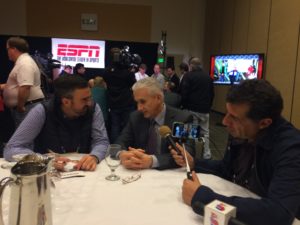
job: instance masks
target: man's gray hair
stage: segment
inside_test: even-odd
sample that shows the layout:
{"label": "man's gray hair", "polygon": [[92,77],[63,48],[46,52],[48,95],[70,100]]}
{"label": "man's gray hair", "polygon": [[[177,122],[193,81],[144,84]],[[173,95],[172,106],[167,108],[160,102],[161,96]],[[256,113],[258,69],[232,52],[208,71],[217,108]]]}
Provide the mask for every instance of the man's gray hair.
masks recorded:
{"label": "man's gray hair", "polygon": [[132,90],[134,91],[138,89],[145,88],[147,88],[148,89],[150,94],[152,95],[159,94],[163,96],[164,96],[163,93],[160,83],[155,79],[151,77],[147,77],[147,78],[142,79],[138,81],[132,86]]}
{"label": "man's gray hair", "polygon": [[192,71],[202,69],[201,60],[199,58],[193,57],[195,58],[192,58],[189,64],[191,72]]}

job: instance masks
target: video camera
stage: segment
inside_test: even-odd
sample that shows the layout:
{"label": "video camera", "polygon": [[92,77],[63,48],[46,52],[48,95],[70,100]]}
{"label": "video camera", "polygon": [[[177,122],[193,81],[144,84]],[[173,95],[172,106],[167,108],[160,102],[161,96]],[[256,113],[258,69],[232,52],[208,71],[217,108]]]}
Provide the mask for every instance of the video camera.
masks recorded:
{"label": "video camera", "polygon": [[61,62],[57,60],[51,58],[54,56],[50,53],[49,53],[46,55],[42,55],[39,51],[35,51],[35,54],[31,57],[34,59],[38,66],[40,70],[42,75],[46,76],[48,78],[53,79],[53,69],[62,67],[61,66]]}
{"label": "video camera", "polygon": [[46,98],[48,98],[53,92],[53,79],[54,77],[53,70],[61,67],[61,62],[51,58],[54,56],[50,53],[46,54],[48,55],[43,55],[38,52],[40,51],[35,51],[35,53],[32,57],[36,63],[40,71],[41,88]]}
{"label": "video camera", "polygon": [[129,48],[129,46],[124,46],[123,49],[116,48],[112,48],[111,51],[112,57],[112,61],[114,64],[118,64],[124,67],[131,67],[136,66],[136,67],[140,64],[142,60],[140,56],[137,54],[131,54]]}

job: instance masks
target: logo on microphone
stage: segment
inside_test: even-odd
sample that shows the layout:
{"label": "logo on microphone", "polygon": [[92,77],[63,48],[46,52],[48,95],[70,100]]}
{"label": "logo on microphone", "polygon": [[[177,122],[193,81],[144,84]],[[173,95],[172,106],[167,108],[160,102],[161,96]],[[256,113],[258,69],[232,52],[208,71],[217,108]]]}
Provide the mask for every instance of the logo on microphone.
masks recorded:
{"label": "logo on microphone", "polygon": [[220,211],[224,211],[225,209],[225,204],[224,203],[220,203],[216,205],[216,209],[218,209]]}
{"label": "logo on microphone", "polygon": [[216,214],[212,212],[210,218],[210,225],[219,225],[218,220],[217,214]]}

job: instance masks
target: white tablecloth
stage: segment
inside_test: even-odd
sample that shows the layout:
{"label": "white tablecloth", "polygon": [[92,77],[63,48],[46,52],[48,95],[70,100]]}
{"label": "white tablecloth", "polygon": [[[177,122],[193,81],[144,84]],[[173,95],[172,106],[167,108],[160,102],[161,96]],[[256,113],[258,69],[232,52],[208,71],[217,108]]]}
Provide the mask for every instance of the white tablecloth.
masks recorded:
{"label": "white tablecloth", "polygon": [[[56,188],[52,190],[53,225],[75,225],[79,224],[96,225],[175,225],[194,225],[198,225],[203,223],[203,218],[193,212],[191,208],[183,203],[181,196],[181,191],[182,181],[187,176],[183,169],[168,170],[164,171],[151,170],[133,171],[125,169],[121,166],[115,172],[123,178],[137,173],[141,173],[141,178],[133,183],[126,184],[122,184],[121,180],[117,181],[108,181],[104,178],[111,172],[104,161],[102,161],[95,172],[85,172],[86,177],[71,178],[55,181]],[[202,184],[207,185],[220,194],[252,197],[256,198],[256,195],[241,187],[213,175],[202,174],[198,174]],[[9,189],[4,192],[4,215],[8,215],[8,201]],[[10,175],[10,170],[0,168],[0,178]],[[0,164],[5,162],[2,158]]]}

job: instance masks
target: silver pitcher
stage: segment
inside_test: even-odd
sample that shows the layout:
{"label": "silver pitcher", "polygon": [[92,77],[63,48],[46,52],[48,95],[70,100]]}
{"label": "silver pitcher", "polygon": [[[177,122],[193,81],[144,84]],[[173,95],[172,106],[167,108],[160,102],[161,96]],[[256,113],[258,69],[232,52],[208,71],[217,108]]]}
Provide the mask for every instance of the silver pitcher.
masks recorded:
{"label": "silver pitcher", "polygon": [[14,166],[11,169],[11,177],[6,177],[0,181],[0,225],[4,225],[2,210],[2,201],[4,188],[9,184],[11,188],[11,191],[9,205],[8,225],[52,225],[51,195],[50,193],[51,183],[48,171],[49,171],[51,159],[40,155],[33,154],[26,156]]}

